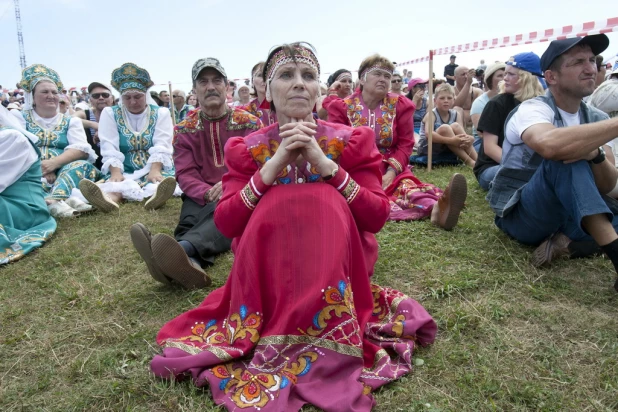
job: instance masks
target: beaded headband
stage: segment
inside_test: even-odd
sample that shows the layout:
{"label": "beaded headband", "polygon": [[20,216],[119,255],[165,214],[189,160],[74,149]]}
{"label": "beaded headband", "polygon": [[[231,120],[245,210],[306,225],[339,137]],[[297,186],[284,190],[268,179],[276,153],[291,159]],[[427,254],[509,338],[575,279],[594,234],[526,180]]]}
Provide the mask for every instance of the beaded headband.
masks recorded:
{"label": "beaded headband", "polygon": [[350,78],[348,79],[352,80],[352,78],[351,74],[347,72],[343,72],[334,80],[337,81],[341,81],[346,78]]}
{"label": "beaded headband", "polygon": [[320,66],[316,56],[312,51],[302,46],[293,46],[293,50],[297,53],[293,56],[289,55],[285,49],[281,49],[270,58],[267,63],[266,70],[268,80],[272,80],[274,74],[279,67],[285,64],[293,62],[307,64],[317,71],[319,77],[320,72]]}
{"label": "beaded headband", "polygon": [[388,73],[393,76],[393,70],[385,66],[381,65],[377,64],[379,65],[374,65],[366,69],[360,74],[359,78],[362,78],[368,74],[374,71],[380,70]]}

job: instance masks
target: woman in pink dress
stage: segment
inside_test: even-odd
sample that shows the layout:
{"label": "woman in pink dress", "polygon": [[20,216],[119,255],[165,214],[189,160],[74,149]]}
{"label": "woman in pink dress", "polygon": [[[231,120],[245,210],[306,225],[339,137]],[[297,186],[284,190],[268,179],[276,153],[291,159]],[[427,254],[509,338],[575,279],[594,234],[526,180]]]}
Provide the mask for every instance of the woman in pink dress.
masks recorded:
{"label": "woman in pink dress", "polygon": [[320,67],[311,46],[304,42],[275,47],[269,55],[263,73],[268,85],[267,98],[277,112],[279,122],[243,138],[232,138],[226,143],[225,160],[228,172],[223,178],[223,195],[215,213],[215,223],[222,233],[236,241],[234,264],[226,284],[208,295],[199,307],[183,314],[165,325],[156,338],[164,353],[155,357],[151,365],[156,376],[179,379],[190,375],[197,386],[209,385],[215,401],[229,410],[297,411],[305,404],[312,404],[326,411],[369,411],[374,404],[373,390],[408,373],[412,367],[412,353],[416,344],[425,345],[434,341],[437,327],[432,318],[419,303],[395,290],[371,284],[369,274],[373,269],[376,244],[374,234],[382,228],[389,214],[389,202],[380,185],[382,157],[374,146],[373,131],[367,127],[353,128],[312,119],[312,109],[318,97]]}
{"label": "woman in pink dress", "polygon": [[253,68],[251,72],[253,86],[255,94],[255,98],[250,101],[249,104],[240,107],[240,108],[260,118],[265,126],[268,126],[277,122],[277,118],[275,112],[270,109],[270,104],[266,97],[266,80],[263,78],[264,62],[258,62]]}
{"label": "woman in pink dress", "polygon": [[374,133],[375,141],[383,160],[381,165],[382,185],[389,198],[391,207],[390,220],[416,220],[431,216],[431,222],[449,231],[456,225],[467,195],[466,179],[460,174],[453,175],[447,188],[443,194],[441,190],[433,185],[424,183],[414,176],[408,165],[414,144],[413,117],[416,107],[405,95],[388,93],[395,66],[386,58],[376,54],[365,59],[361,64],[359,70],[360,87],[350,96],[342,98],[334,94],[329,95],[322,104],[328,111],[328,121],[354,127],[369,126]]}

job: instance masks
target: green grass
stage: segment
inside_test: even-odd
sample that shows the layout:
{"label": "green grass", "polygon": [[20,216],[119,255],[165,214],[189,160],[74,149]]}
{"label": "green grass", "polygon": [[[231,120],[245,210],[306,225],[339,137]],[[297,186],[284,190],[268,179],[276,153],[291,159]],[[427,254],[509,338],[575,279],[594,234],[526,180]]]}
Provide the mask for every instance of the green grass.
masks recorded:
{"label": "green grass", "polygon": [[[610,261],[600,258],[558,262],[549,269],[536,270],[528,262],[532,250],[517,244],[497,230],[483,194],[469,170],[459,167],[416,172],[421,179],[444,187],[454,170],[466,174],[470,195],[459,225],[451,233],[437,229],[428,222],[388,223],[378,236],[381,247],[374,282],[396,288],[421,302],[439,323],[436,343],[416,351],[416,358],[425,361],[408,376],[376,392],[377,411],[522,410],[612,411],[618,409],[618,296],[612,289],[614,274]],[[138,204],[123,204],[120,214],[96,214],[59,222],[58,231],[47,245],[23,260],[0,269],[0,411],[45,410],[55,411],[96,410],[158,411],[216,410],[207,389],[198,389],[188,382],[176,383],[157,380],[149,372],[149,361],[158,350],[154,338],[160,327],[175,316],[198,305],[209,290],[188,291],[163,286],[151,279],[129,240],[128,227],[139,220],[154,232],[173,233],[181,203],[177,198],[157,212],[147,212]],[[210,272],[214,288],[224,284],[234,257],[229,253],[219,257]]]}

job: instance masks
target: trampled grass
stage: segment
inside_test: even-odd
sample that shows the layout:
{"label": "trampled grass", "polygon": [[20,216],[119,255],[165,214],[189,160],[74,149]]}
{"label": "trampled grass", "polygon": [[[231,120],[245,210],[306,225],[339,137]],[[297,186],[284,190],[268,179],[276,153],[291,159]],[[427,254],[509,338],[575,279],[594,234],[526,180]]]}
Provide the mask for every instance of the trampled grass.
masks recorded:
{"label": "trampled grass", "polygon": [[[431,226],[429,222],[389,223],[378,236],[381,250],[373,281],[401,290],[422,303],[438,322],[439,332],[435,345],[415,351],[418,365],[412,374],[376,392],[377,411],[546,410],[609,411],[618,409],[618,295],[612,289],[614,274],[610,261],[600,258],[558,262],[549,269],[537,270],[528,263],[532,249],[521,246],[498,231],[480,190],[470,170],[459,167],[415,172],[422,179],[444,187],[453,171],[465,173],[469,184],[469,198],[458,227],[450,233]],[[149,372],[149,361],[158,350],[154,340],[159,327],[177,315],[198,305],[209,290],[190,291],[162,286],[151,279],[129,240],[128,227],[139,220],[154,232],[173,233],[181,203],[177,198],[159,211],[147,212],[138,204],[124,204],[119,214],[96,214],[59,222],[58,232],[46,246],[21,261],[0,269],[0,411],[45,410],[55,411],[94,410],[164,411],[217,410],[206,389],[198,389],[188,382],[176,383],[157,380]],[[234,256],[229,253],[218,258],[215,267],[209,270],[216,288],[226,281]]]}

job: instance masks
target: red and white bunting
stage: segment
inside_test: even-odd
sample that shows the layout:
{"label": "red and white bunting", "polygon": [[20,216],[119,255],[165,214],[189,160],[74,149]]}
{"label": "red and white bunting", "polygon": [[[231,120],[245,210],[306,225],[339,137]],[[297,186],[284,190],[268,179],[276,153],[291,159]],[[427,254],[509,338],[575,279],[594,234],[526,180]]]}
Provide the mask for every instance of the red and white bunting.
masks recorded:
{"label": "red and white bunting", "polygon": [[[575,37],[582,37],[588,35],[618,31],[618,17],[614,17],[599,21],[588,22],[580,24],[530,32],[526,34],[519,34],[500,37],[452,46],[440,48],[434,50],[434,55],[443,55],[475,51],[544,42]],[[428,56],[400,63],[396,66],[408,65],[428,61]]]}

